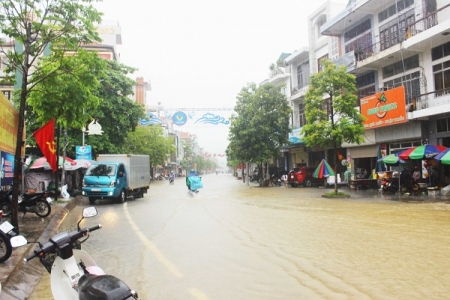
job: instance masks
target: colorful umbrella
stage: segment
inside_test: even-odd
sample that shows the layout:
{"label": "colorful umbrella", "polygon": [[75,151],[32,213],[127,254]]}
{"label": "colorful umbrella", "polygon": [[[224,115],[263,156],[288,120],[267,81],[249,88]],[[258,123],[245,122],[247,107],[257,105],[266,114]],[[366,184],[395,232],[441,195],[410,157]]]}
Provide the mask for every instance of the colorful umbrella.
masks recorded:
{"label": "colorful umbrella", "polygon": [[386,167],[384,162],[379,160],[381,160],[383,158],[381,152],[381,148],[379,145],[377,148],[377,157],[376,170],[377,174],[378,172],[382,172],[386,171]]}
{"label": "colorful umbrella", "polygon": [[448,149],[446,147],[438,145],[433,145],[425,144],[427,145],[422,145],[415,147],[413,147],[402,152],[399,156],[401,159],[406,160],[420,160],[432,158],[434,157],[446,149]]}
{"label": "colorful umbrella", "polygon": [[[47,161],[48,160],[44,157],[40,157],[32,161],[29,166],[29,169],[39,169],[37,168],[51,169],[51,167]],[[61,167],[63,164],[64,159],[67,163],[75,164],[75,161],[72,159],[67,157],[63,158],[64,157],[60,156],[58,162],[59,167]]]}
{"label": "colorful umbrella", "polygon": [[450,148],[447,148],[436,156],[433,158],[437,161],[442,162],[440,163],[445,164],[449,165],[450,163]]}
{"label": "colorful umbrella", "polygon": [[329,164],[323,159],[322,160],[316,169],[313,174],[313,177],[318,178],[324,178],[330,176],[335,176],[335,174],[333,170]]}
{"label": "colorful umbrella", "polygon": [[403,159],[399,158],[399,155],[403,152],[398,152],[386,156],[378,160],[377,159],[377,163],[381,162],[387,165],[392,165],[399,166],[397,165],[402,164],[406,163]]}

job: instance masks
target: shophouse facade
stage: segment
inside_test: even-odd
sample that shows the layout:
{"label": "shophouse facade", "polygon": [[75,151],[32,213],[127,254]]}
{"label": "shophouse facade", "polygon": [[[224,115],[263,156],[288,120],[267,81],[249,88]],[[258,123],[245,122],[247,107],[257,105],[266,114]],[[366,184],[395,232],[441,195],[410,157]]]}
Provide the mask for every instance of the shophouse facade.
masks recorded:
{"label": "shophouse facade", "polygon": [[[346,154],[353,167],[353,172],[363,169],[375,169],[377,147],[381,147],[386,155],[414,146],[426,143],[450,147],[450,5],[449,1],[429,0],[390,0],[386,1],[360,0],[351,2],[343,11],[320,27],[321,34],[338,39],[339,57],[334,59],[337,64],[346,66],[348,71],[356,76],[359,100],[357,106],[368,119],[365,123],[366,131],[365,137],[366,141],[363,145],[342,145],[347,149]],[[448,167],[439,170],[448,185]]]}
{"label": "shophouse facade", "polygon": [[[291,145],[284,147],[285,158],[287,162],[288,170],[301,166],[315,166],[324,158],[334,165],[335,156],[333,149],[312,148],[306,146],[302,139],[301,132],[302,127],[306,122],[304,101],[305,95],[309,87],[310,76],[318,73],[320,66],[320,60],[326,58],[332,59],[340,56],[339,38],[321,35],[320,27],[345,8],[345,4],[328,1],[313,12],[308,18],[308,37],[309,45],[291,54],[284,60],[287,71],[290,75],[289,79],[286,83],[286,87],[287,97],[292,109],[291,124],[292,128],[292,132],[289,138]],[[337,150],[345,156],[345,149],[340,148]],[[342,167],[342,170],[337,170],[344,172],[346,168]]]}

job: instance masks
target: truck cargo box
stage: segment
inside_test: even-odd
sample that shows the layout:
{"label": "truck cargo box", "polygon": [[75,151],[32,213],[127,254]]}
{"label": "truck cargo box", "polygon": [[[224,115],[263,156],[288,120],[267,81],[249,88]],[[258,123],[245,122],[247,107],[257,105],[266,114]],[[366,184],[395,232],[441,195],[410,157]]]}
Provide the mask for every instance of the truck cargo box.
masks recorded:
{"label": "truck cargo box", "polygon": [[114,162],[123,163],[128,174],[127,183],[129,190],[137,189],[144,187],[148,188],[150,183],[150,157],[147,155],[120,154],[119,154],[101,154],[97,156],[97,160],[99,163],[106,162]]}

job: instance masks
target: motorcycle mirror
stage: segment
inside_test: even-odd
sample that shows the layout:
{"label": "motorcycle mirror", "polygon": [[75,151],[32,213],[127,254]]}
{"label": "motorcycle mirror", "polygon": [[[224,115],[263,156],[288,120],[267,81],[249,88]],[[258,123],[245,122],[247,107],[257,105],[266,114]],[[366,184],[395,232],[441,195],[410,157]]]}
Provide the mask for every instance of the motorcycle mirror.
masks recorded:
{"label": "motorcycle mirror", "polygon": [[10,240],[11,246],[15,248],[18,247],[23,246],[27,244],[27,242],[26,238],[20,235],[19,235],[12,237]]}
{"label": "motorcycle mirror", "polygon": [[83,218],[89,218],[97,215],[97,211],[95,207],[88,207],[83,209]]}

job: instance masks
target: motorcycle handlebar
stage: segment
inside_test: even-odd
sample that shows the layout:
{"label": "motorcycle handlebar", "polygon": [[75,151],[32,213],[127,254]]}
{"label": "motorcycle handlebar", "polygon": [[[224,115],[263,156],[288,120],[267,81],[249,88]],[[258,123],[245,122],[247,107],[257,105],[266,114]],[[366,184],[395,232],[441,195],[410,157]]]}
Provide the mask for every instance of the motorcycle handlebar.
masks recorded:
{"label": "motorcycle handlebar", "polygon": [[[50,242],[45,243],[41,248],[35,249],[31,255],[25,258],[24,257],[24,262],[26,262],[34,258],[38,257],[43,256],[48,253],[54,252],[58,245],[53,242],[49,241]],[[88,233],[102,228],[101,224],[88,228],[84,228],[77,231],[73,231],[67,234],[70,238],[70,243],[72,244],[73,243],[84,236]]]}

